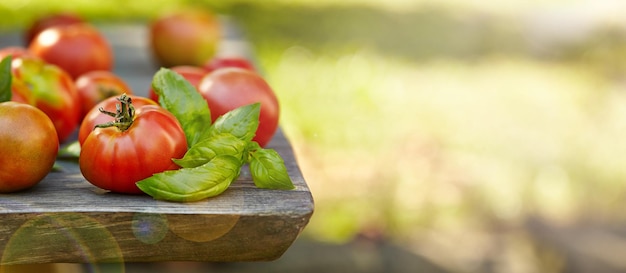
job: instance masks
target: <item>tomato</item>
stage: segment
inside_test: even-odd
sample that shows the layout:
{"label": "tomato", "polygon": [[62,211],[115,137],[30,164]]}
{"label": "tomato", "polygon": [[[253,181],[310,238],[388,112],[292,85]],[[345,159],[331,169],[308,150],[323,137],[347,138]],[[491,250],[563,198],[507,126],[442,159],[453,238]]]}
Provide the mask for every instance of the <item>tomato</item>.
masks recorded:
{"label": "tomato", "polygon": [[213,122],[218,117],[228,112],[241,106],[259,102],[261,105],[259,121],[259,126],[254,139],[263,147],[270,141],[278,127],[279,115],[279,106],[277,98],[268,83],[258,73],[240,68],[221,68],[205,76],[198,85],[198,90],[207,102],[210,109]]}
{"label": "tomato", "polygon": [[[106,114],[102,114],[99,110],[99,108],[108,109],[114,109],[118,103],[118,97],[109,97],[94,106],[85,116],[80,125],[78,135],[78,140],[81,146],[88,136],[94,129],[96,125],[106,123],[114,120],[114,118]],[[156,102],[148,98],[137,96],[132,95],[128,95],[132,100],[133,106],[136,108],[147,105],[158,105]]]}
{"label": "tomato", "polygon": [[107,98],[124,94],[130,95],[133,93],[131,89],[123,79],[112,72],[103,70],[97,70],[95,71],[91,71],[81,75],[75,82],[81,107],[81,119],[98,103]]}
{"label": "tomato", "polygon": [[248,59],[241,57],[232,56],[228,57],[224,56],[218,56],[220,57],[215,57],[203,64],[203,68],[208,72],[211,72],[215,70],[220,68],[231,67],[237,67],[253,71],[257,71],[254,66]]}
{"label": "tomato", "polygon": [[12,62],[12,90],[14,95],[12,100],[25,102],[38,108],[44,112],[52,121],[56,129],[59,142],[64,142],[74,131],[78,127],[80,110],[78,99],[78,94],[74,83],[70,76],[64,71],[55,65],[48,64],[39,59],[25,58],[15,58]]}
{"label": "tomato", "polygon": [[[143,193],[135,184],[135,183],[152,175],[167,170],[178,169],[177,165],[173,163],[172,158],[182,158],[187,150],[186,138],[180,124],[172,114],[159,106],[150,105],[135,107],[134,115],[128,106],[131,101],[125,96],[120,96],[120,111],[117,111],[119,128],[115,126],[104,128],[97,128],[89,134],[82,146],[79,158],[79,164],[81,172],[87,181],[100,188],[120,193],[137,194]],[[109,111],[114,109],[105,109]]]}
{"label": "tomato", "polygon": [[74,25],[59,26],[48,28],[37,35],[29,45],[28,49],[35,55],[45,60],[46,62],[57,65],[63,69],[74,79],[87,72],[97,70],[111,70],[113,65],[113,52],[106,38],[94,27],[88,24],[72,24]]}
{"label": "tomato", "polygon": [[[194,66],[176,66],[169,68],[184,77],[193,86],[197,89],[197,86],[200,81],[207,73],[203,68]],[[158,101],[158,96],[151,87],[148,93],[148,97],[155,101]]]}
{"label": "tomato", "polygon": [[27,45],[33,40],[35,36],[44,30],[50,27],[56,26],[69,25],[81,23],[85,22],[82,17],[76,14],[68,12],[61,13],[57,13],[49,14],[45,16],[37,18],[33,22],[28,28],[25,34],[25,41]]}
{"label": "tomato", "polygon": [[29,104],[31,101],[33,105],[35,100],[34,94],[30,91],[30,89],[26,82],[21,81],[17,81],[13,80],[11,86],[12,95],[11,97],[11,101]]}
{"label": "tomato", "polygon": [[221,37],[221,26],[215,15],[207,10],[187,10],[173,12],[156,18],[150,25],[149,33],[149,45],[152,50],[154,57],[159,64],[166,67],[170,67],[182,65],[189,65],[200,66],[207,60],[213,57],[217,50]]}
{"label": "tomato", "polygon": [[44,112],[30,105],[8,101],[0,104],[0,192],[6,193],[27,189],[39,183],[52,169],[58,152],[59,144],[54,125]]}

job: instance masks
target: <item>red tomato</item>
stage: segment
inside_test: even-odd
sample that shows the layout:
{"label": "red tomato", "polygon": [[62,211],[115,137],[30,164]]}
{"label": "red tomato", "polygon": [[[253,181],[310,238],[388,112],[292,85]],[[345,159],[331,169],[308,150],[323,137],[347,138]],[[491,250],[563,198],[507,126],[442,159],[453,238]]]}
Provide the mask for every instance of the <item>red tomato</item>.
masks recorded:
{"label": "red tomato", "polygon": [[74,25],[52,27],[45,30],[38,34],[29,45],[28,49],[35,55],[52,64],[55,64],[63,69],[75,79],[86,72],[97,70],[111,70],[113,65],[113,52],[105,37],[94,27],[88,24],[72,24]]}
{"label": "red tomato", "polygon": [[94,71],[91,71],[84,74],[77,78],[75,82],[81,107],[81,119],[97,104],[107,98],[124,94],[130,95],[133,94],[132,90],[123,79],[112,72],[103,70],[98,70]]}
{"label": "red tomato", "polygon": [[0,103],[0,129],[0,161],[0,192],[7,193],[27,189],[39,183],[51,170],[54,164],[58,151],[59,144],[54,126],[49,118],[40,110],[30,105],[14,102]]}
{"label": "red tomato", "polygon": [[81,23],[84,23],[84,19],[76,14],[65,12],[63,13],[56,13],[37,18],[30,26],[27,30],[25,34],[25,40],[26,44],[30,44],[34,37],[42,31],[50,27],[56,26],[69,25]]}
{"label": "red tomato", "polygon": [[[85,116],[80,125],[78,136],[78,140],[81,147],[88,136],[94,129],[96,125],[114,121],[114,118],[108,115],[104,114],[99,111],[99,107],[110,111],[114,110],[119,102],[117,97],[109,97],[94,106]],[[132,99],[133,107],[138,108],[147,105],[158,105],[156,102],[148,98],[137,96],[131,95],[127,95]]]}
{"label": "red tomato", "polygon": [[232,56],[228,57],[224,56],[218,56],[220,57],[215,57],[206,62],[203,67],[207,72],[211,72],[219,68],[232,67],[237,67],[253,71],[256,71],[254,65],[248,60],[242,57],[238,57]]}
{"label": "red tomato", "polygon": [[12,94],[11,101],[23,103],[28,104],[34,104],[36,99],[30,89],[26,82],[13,80],[12,83],[11,88]]}
{"label": "red tomato", "polygon": [[169,67],[181,65],[191,65],[200,66],[207,60],[214,56],[221,38],[221,26],[215,15],[207,10],[187,10],[175,12],[158,17],[151,23],[149,31],[149,41],[154,57],[158,63],[165,67]]}
{"label": "red tomato", "polygon": [[78,126],[79,120],[80,107],[78,103],[78,94],[74,83],[70,76],[64,71],[55,65],[48,64],[39,59],[25,58],[15,58],[12,62],[12,72],[13,76],[12,89],[14,95],[18,92],[19,96],[15,96],[11,100],[24,102],[32,105],[43,111],[52,121],[56,129],[59,142],[64,142]]}
{"label": "red tomato", "polygon": [[222,68],[208,74],[203,78],[198,86],[198,90],[208,103],[213,121],[218,117],[236,108],[253,103],[260,102],[261,106],[260,112],[259,125],[254,139],[263,147],[270,141],[278,127],[279,115],[279,104],[274,92],[265,80],[257,73],[247,70],[239,68]]}
{"label": "red tomato", "polygon": [[[199,67],[191,66],[175,66],[170,69],[176,72],[185,78],[193,86],[197,89],[197,86],[200,81],[207,73],[205,70]],[[154,101],[158,101],[158,96],[151,87],[148,93],[148,97]]]}
{"label": "red tomato", "polygon": [[[90,134],[82,145],[79,160],[80,171],[86,179],[95,186],[114,192],[134,194],[142,193],[135,183],[152,175],[167,170],[178,169],[177,165],[173,163],[172,158],[182,158],[187,150],[187,145],[184,133],[176,118],[169,112],[159,106],[151,105],[136,107],[134,115],[125,115],[124,123],[130,126],[125,130],[115,127],[97,128]],[[125,108],[122,103],[121,109]]]}

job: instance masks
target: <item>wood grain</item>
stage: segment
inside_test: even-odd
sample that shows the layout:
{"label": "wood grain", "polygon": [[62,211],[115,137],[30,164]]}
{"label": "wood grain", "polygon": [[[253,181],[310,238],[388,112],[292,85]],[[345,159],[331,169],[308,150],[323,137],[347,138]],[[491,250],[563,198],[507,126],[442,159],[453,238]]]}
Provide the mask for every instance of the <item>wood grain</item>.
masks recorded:
{"label": "wood grain", "polygon": [[[193,203],[177,203],[154,200],[148,195],[125,195],[106,192],[93,186],[84,179],[75,162],[62,162],[60,171],[51,173],[38,185],[27,191],[9,194],[0,194],[0,264],[83,263],[114,262],[191,261],[259,261],[276,259],[282,255],[306,226],[314,210],[313,198],[299,168],[290,144],[280,129],[267,147],[276,150],[283,158],[296,188],[290,191],[257,189],[254,185],[246,165],[240,176],[223,195]],[[127,80],[137,95],[146,95],[153,74],[157,69],[152,63],[145,47],[145,29],[140,25],[120,25],[104,27],[100,26],[111,42],[115,53],[115,72]],[[244,51],[249,48],[231,27],[220,50],[250,54]],[[19,33],[0,33],[0,47],[20,44]]]}
{"label": "wood grain", "polygon": [[0,247],[2,254],[1,264],[69,262],[74,263],[167,261],[177,260],[194,261],[251,261],[276,259],[289,247],[309,221],[314,209],[312,196],[301,174],[287,140],[279,133],[269,147],[276,149],[285,160],[296,189],[288,191],[259,189],[254,186],[248,171],[244,171],[235,183],[222,195],[194,203],[177,203],[154,200],[146,195],[127,195],[105,192],[88,183],[82,176],[75,163],[63,163],[63,171],[49,174],[40,184],[28,191],[10,194],[0,194]]}

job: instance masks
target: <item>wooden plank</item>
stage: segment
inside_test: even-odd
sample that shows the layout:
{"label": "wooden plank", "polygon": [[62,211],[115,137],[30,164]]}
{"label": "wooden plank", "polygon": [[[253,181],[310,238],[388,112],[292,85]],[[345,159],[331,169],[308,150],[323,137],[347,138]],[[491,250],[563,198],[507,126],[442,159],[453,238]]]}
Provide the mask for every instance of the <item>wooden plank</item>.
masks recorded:
{"label": "wooden plank", "polygon": [[[222,195],[199,202],[189,203],[177,203],[154,200],[146,195],[126,195],[105,192],[88,183],[82,176],[76,162],[62,162],[60,171],[51,173],[38,185],[27,191],[9,194],[0,194],[0,248],[2,252],[0,264],[128,262],[177,261],[255,261],[272,260],[281,256],[297,237],[309,221],[314,209],[313,198],[299,168],[289,141],[279,129],[268,147],[276,150],[283,157],[296,189],[288,191],[259,189],[255,187],[246,165],[241,175]],[[117,26],[104,26],[103,30],[112,43],[116,57],[116,72],[125,79],[138,94],[145,95],[156,67],[152,63],[145,47],[145,29],[140,25],[121,25]],[[246,44],[232,37],[224,42],[221,50],[246,50]],[[7,33],[0,40],[0,47],[19,44],[19,34]],[[242,48],[234,48],[228,45],[238,45]]]}

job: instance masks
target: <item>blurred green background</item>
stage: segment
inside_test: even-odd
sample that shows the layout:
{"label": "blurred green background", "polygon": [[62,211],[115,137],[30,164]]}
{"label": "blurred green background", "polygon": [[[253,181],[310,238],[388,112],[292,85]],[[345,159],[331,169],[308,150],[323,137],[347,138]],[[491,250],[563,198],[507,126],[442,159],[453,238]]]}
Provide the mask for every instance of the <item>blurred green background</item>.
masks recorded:
{"label": "blurred green background", "polygon": [[[592,244],[576,234],[610,234],[609,242],[619,242],[617,256],[626,255],[621,237],[607,231],[607,227],[622,230],[626,200],[626,44],[626,2],[570,0],[534,1],[513,0],[493,2],[452,0],[378,0],[208,1],[157,0],[146,1],[30,0],[0,2],[0,25],[4,30],[25,27],[34,17],[53,11],[74,10],[96,22],[145,22],[163,11],[187,5],[199,5],[236,20],[252,44],[255,56],[271,85],[278,94],[282,109],[281,124],[292,144],[316,203],[315,213],[301,238],[342,246],[360,237],[387,242],[427,259],[451,272],[565,272],[576,247],[590,249]],[[542,230],[533,229],[538,220],[550,230],[563,230],[575,235],[563,239],[570,244],[552,246]],[[620,266],[598,251],[588,254],[613,267]]]}

